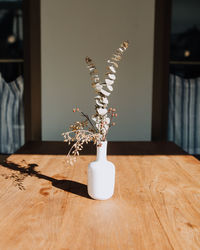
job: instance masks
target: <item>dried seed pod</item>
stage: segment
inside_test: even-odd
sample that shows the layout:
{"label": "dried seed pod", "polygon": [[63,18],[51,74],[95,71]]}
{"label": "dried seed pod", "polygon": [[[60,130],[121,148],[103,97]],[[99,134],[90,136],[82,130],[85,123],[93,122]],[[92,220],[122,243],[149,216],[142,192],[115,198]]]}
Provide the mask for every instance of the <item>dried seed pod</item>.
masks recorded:
{"label": "dried seed pod", "polygon": [[98,109],[97,110],[97,111],[99,115],[103,116],[109,111],[106,109],[100,108]]}
{"label": "dried seed pod", "polygon": [[95,125],[98,130],[102,129],[101,128],[101,124],[96,123],[98,124]]}
{"label": "dried seed pod", "polygon": [[111,80],[115,80],[116,78],[115,74],[108,74],[108,76]]}
{"label": "dried seed pod", "polygon": [[98,72],[96,68],[94,66],[93,68],[89,68],[90,74],[90,75],[97,74],[98,74]]}
{"label": "dried seed pod", "polygon": [[110,94],[110,93],[103,89],[101,89],[100,93],[101,93],[105,96],[109,96]]}
{"label": "dried seed pod", "polygon": [[120,47],[121,48],[117,49],[117,53],[118,52],[122,54],[124,51],[125,50]]}
{"label": "dried seed pod", "polygon": [[105,124],[104,125],[105,132],[109,129],[109,125]]}
{"label": "dried seed pod", "polygon": [[103,107],[105,105],[103,104],[97,99],[96,102],[97,105],[101,107]]}
{"label": "dried seed pod", "polygon": [[97,117],[93,116],[92,119],[93,121],[97,122]]}
{"label": "dried seed pod", "polygon": [[129,45],[129,42],[128,41],[124,41],[121,45],[121,47],[124,47],[122,48],[127,49]]}
{"label": "dried seed pod", "polygon": [[111,85],[107,85],[107,87],[109,91],[113,91],[113,87]]}
{"label": "dried seed pod", "polygon": [[116,73],[115,67],[111,65],[112,66],[108,66],[108,71],[109,69],[112,73]]}
{"label": "dried seed pod", "polygon": [[108,104],[108,99],[106,97],[102,97],[102,103],[107,104]]}
{"label": "dried seed pod", "polygon": [[113,54],[113,57],[111,59],[115,61],[120,61],[121,60],[121,56],[117,54]]}
{"label": "dried seed pod", "polygon": [[110,84],[108,85],[114,84],[114,80],[113,80],[106,78],[105,81],[106,84]]}
{"label": "dried seed pod", "polygon": [[93,74],[95,70],[96,70],[94,66],[90,66],[88,67],[91,75],[92,74]]}
{"label": "dried seed pod", "polygon": [[92,76],[92,79],[93,83],[99,83],[99,80],[101,80],[97,77],[93,78]]}
{"label": "dried seed pod", "polygon": [[106,61],[110,64],[114,65],[116,69],[117,67],[118,69],[118,64],[115,62],[110,60]]}
{"label": "dried seed pod", "polygon": [[94,89],[98,92],[100,92],[102,89],[103,88],[102,85],[101,85],[98,83],[94,85]]}
{"label": "dried seed pod", "polygon": [[106,124],[109,124],[110,122],[110,118],[108,116],[105,120]]}

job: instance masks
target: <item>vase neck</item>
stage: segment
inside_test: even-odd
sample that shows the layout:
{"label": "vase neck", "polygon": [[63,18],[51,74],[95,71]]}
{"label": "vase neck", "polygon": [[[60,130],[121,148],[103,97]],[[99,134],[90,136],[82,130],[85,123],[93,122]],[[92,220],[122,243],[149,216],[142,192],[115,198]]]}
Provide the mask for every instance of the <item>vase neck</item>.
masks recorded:
{"label": "vase neck", "polygon": [[97,146],[97,161],[100,160],[107,160],[107,141],[102,141],[101,144],[101,146]]}

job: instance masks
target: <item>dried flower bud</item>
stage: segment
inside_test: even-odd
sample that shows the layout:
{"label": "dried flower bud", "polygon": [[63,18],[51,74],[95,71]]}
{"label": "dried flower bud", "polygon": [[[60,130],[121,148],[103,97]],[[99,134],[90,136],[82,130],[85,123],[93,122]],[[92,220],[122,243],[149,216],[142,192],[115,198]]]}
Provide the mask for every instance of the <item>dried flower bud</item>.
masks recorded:
{"label": "dried flower bud", "polygon": [[112,124],[112,126],[115,126],[116,125],[114,121]]}
{"label": "dried flower bud", "polygon": [[116,113],[115,116],[116,117],[119,115]]}
{"label": "dried flower bud", "polygon": [[113,113],[112,116],[113,117],[116,115]]}
{"label": "dried flower bud", "polygon": [[87,56],[85,59],[86,63],[91,63],[93,61]]}
{"label": "dried flower bud", "polygon": [[76,109],[74,107],[73,112],[76,112]]}
{"label": "dried flower bud", "polygon": [[114,108],[111,110],[114,112],[116,112],[116,109]]}
{"label": "dried flower bud", "polygon": [[78,108],[75,110],[78,112],[81,110]]}

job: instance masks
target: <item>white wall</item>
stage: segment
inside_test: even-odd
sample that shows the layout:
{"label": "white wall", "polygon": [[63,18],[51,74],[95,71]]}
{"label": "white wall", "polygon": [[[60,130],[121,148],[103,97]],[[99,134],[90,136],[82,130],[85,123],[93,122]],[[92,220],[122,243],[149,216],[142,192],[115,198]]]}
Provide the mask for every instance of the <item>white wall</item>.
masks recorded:
{"label": "white wall", "polygon": [[85,56],[91,56],[103,77],[106,66],[106,61],[119,46],[122,41],[129,39],[130,45],[121,62],[118,71],[114,89],[110,97],[110,105],[118,110],[119,117],[116,122],[116,126],[110,130],[108,140],[115,140],[131,141],[136,140],[150,140],[151,136],[152,87],[153,61],[154,14],[154,0],[53,0],[41,0],[41,40],[42,62],[42,140],[63,140],[61,133],[67,129],[71,123],[79,119],[78,114],[72,113],[72,109],[77,106],[83,111],[89,114],[94,114],[94,98],[95,94],[90,84],[89,74],[84,60]]}

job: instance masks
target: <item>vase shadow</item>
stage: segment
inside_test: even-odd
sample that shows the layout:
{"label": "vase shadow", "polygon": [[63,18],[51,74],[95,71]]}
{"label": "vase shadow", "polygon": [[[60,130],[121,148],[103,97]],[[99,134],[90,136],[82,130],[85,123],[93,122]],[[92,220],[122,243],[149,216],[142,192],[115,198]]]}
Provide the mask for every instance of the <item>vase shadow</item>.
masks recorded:
{"label": "vase shadow", "polygon": [[[49,181],[52,183],[52,187],[53,186],[64,191],[69,192],[89,199],[93,199],[88,195],[87,189],[87,185],[75,181],[69,180],[63,180],[56,179],[52,177],[42,174],[34,168],[38,167],[38,164],[33,163],[31,164],[26,164],[24,167],[24,163],[23,161],[23,166],[19,164],[16,164],[12,162],[6,160],[0,164],[0,167],[4,167],[12,170],[20,172],[20,175],[24,176],[24,178],[27,176],[34,176],[40,179],[44,179]],[[17,178],[18,178],[17,174],[16,177]],[[5,178],[8,179],[8,177]]]}
{"label": "vase shadow", "polygon": [[90,199],[92,199],[88,194],[87,189],[87,185],[74,181],[70,180],[56,180],[52,182],[52,184],[53,186],[60,189],[77,195],[80,196]]}

